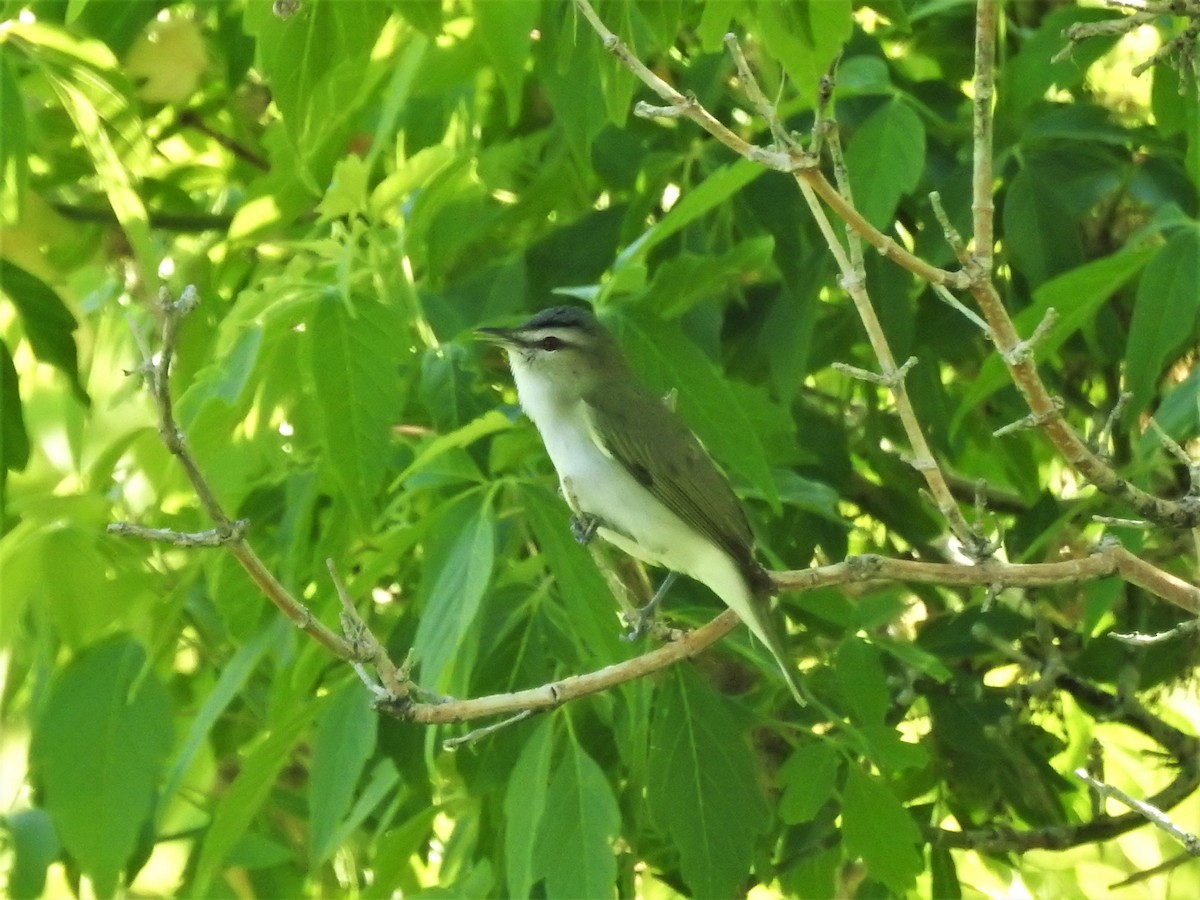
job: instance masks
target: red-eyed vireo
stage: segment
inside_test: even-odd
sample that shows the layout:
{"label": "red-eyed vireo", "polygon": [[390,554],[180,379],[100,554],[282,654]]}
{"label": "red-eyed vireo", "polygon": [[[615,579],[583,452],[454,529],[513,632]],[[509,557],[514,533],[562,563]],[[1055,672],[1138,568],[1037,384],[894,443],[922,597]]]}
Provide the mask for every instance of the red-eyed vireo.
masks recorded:
{"label": "red-eyed vireo", "polygon": [[586,535],[595,533],[642,561],[690,576],[708,586],[733,610],[774,656],[798,702],[805,703],[794,666],[783,650],[773,625],[769,607],[770,579],[753,557],[753,536],[745,514],[730,485],[700,443],[669,404],[646,389],[631,371],[613,335],[588,310],[564,306],[541,311],[516,329],[482,328],[477,335],[506,349],[521,405],[535,424],[560,479],[563,494]]}

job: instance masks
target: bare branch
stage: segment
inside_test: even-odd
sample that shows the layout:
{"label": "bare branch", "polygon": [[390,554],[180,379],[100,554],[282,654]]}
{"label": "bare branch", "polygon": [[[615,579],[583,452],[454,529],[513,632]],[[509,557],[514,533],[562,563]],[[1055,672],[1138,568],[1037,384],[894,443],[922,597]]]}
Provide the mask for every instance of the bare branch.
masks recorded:
{"label": "bare branch", "polygon": [[[147,384],[158,411],[160,439],[182,466],[202,506],[214,524],[215,542],[235,557],[258,587],[294,624],[339,657],[348,660],[356,660],[353,649],[340,637],[325,626],[275,578],[244,538],[245,523],[232,521],[216,497],[187,446],[185,437],[175,418],[169,378],[182,319],[200,302],[195,287],[188,285],[176,302],[165,289],[159,293],[163,319],[161,345],[157,360],[146,358],[138,371],[147,373]],[[118,524],[117,532],[146,537],[136,527]]]}
{"label": "bare branch", "polygon": [[1127,633],[1109,632],[1109,636],[1118,641],[1134,646],[1148,646],[1166,642],[1195,633],[1200,631],[1200,618],[1183,621],[1173,628],[1163,632],[1152,634],[1146,634],[1138,632]]}
{"label": "bare branch", "polygon": [[973,262],[978,271],[976,278],[990,280],[993,266],[992,256],[994,239],[993,232],[993,154],[992,137],[995,73],[996,7],[995,0],[976,0],[975,57],[973,88],[973,135],[974,139],[972,197],[974,255]]}
{"label": "bare branch", "polygon": [[1181,843],[1190,857],[1200,857],[1200,838],[1178,826],[1158,807],[1132,796],[1118,788],[1094,778],[1083,768],[1077,768],[1074,774],[1088,785],[1094,792],[1102,797],[1116,800],[1139,814]]}
{"label": "bare branch", "polygon": [[106,529],[108,533],[124,537],[132,537],[148,541],[167,543],[183,548],[220,547],[235,541],[241,540],[249,523],[247,519],[234,522],[229,530],[212,529],[200,532],[181,532],[169,529],[145,527],[126,522],[110,523]]}

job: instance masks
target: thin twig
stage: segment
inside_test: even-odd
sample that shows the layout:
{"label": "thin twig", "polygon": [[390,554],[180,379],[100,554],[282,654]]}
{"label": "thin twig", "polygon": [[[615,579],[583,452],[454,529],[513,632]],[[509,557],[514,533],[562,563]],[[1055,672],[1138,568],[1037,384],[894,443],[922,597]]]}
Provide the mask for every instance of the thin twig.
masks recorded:
{"label": "thin twig", "polygon": [[1132,646],[1149,646],[1174,640],[1200,631],[1200,618],[1183,621],[1174,627],[1166,631],[1153,634],[1148,634],[1137,632],[1125,633],[1109,632],[1109,637]]}
{"label": "thin twig", "polygon": [[204,510],[214,524],[219,544],[235,557],[258,587],[292,622],[340,658],[350,660],[356,659],[352,649],[343,639],[325,626],[275,578],[244,538],[245,523],[232,521],[220,503],[188,447],[182,430],[176,421],[169,381],[181,321],[200,303],[195,287],[188,285],[176,302],[165,289],[160,292],[160,305],[163,317],[161,344],[157,360],[152,357],[144,359],[138,372],[143,373],[157,409],[159,434],[163,443],[179,462]]}
{"label": "thin twig", "polygon": [[495,723],[473,730],[464,735],[444,740],[442,745],[446,749],[454,749],[463,745],[468,745],[507,727],[514,725],[529,718],[534,714],[532,710],[526,709]]}
{"label": "thin twig", "polygon": [[1095,779],[1084,768],[1077,768],[1074,774],[1083,781],[1094,791],[1102,797],[1114,799],[1133,810],[1181,843],[1189,855],[1195,857],[1200,856],[1200,838],[1176,825],[1162,810],[1151,804],[1130,795],[1117,787]]}
{"label": "thin twig", "polygon": [[125,522],[110,523],[105,530],[109,533],[124,537],[132,537],[148,541],[167,543],[183,548],[220,547],[242,538],[249,523],[247,519],[232,523],[232,528],[227,531],[216,529],[198,532],[183,532],[162,528],[151,528]]}

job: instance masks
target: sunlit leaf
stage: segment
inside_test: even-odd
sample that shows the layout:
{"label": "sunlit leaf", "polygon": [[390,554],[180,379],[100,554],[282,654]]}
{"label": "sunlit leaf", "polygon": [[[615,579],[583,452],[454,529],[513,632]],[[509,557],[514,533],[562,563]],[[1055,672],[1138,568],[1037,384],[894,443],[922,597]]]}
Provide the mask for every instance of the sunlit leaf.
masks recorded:
{"label": "sunlit leaf", "polygon": [[92,880],[98,895],[111,896],[135,849],[142,825],[152,815],[155,790],[172,737],[169,701],[165,690],[148,667],[143,647],[128,638],[117,638],[84,651],[56,676],[37,724],[31,749],[45,793],[44,804],[64,845]]}
{"label": "sunlit leaf", "polygon": [[910,889],[925,865],[917,848],[922,841],[921,833],[906,809],[887,786],[877,779],[864,773],[856,765],[848,766],[843,798],[843,834],[847,852],[862,859],[870,876],[886,885],[895,893],[901,894]]}
{"label": "sunlit leaf", "polygon": [[545,806],[534,863],[535,871],[544,878],[547,898],[604,897],[613,894],[617,871],[613,845],[621,824],[621,814],[607,778],[599,766],[571,735],[546,789]]}
{"label": "sunlit leaf", "polygon": [[1175,232],[1161,251],[1147,266],[1140,281],[1131,322],[1125,360],[1126,388],[1134,394],[1130,412],[1134,414],[1147,405],[1156,381],[1173,352],[1186,345],[1194,345],[1200,328],[1200,228],[1192,227]]}
{"label": "sunlit leaf", "polygon": [[680,853],[682,876],[695,896],[731,896],[749,872],[756,837],[770,827],[768,810],[761,794],[754,760],[747,745],[745,729],[731,713],[726,701],[700,680],[688,666],[673,670],[655,701],[647,801],[657,822],[664,828]]}

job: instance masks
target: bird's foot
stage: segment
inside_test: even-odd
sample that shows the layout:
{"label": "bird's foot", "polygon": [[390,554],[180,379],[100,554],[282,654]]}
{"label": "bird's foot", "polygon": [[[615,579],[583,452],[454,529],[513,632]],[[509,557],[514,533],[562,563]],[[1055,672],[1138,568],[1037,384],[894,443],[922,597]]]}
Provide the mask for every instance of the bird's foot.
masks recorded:
{"label": "bird's foot", "polygon": [[572,533],[578,543],[586,545],[592,540],[600,524],[600,519],[584,514],[572,516],[570,524]]}
{"label": "bird's foot", "polygon": [[655,619],[658,607],[669,588],[677,577],[677,572],[671,571],[667,575],[650,601],[635,613],[631,613],[627,618],[627,624],[631,625],[628,631],[622,636],[624,641],[631,642],[637,640],[649,631]]}

